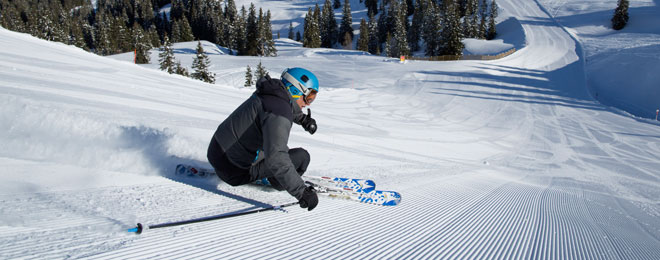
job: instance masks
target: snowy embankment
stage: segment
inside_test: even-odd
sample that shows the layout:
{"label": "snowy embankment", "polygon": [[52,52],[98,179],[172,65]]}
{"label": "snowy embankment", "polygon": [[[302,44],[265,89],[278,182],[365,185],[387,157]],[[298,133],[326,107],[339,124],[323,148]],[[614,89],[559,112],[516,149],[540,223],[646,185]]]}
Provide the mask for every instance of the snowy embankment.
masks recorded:
{"label": "snowy embankment", "polygon": [[[538,5],[529,1],[501,0],[502,16],[517,19],[525,39],[502,39],[506,44],[526,43],[518,52],[497,61],[411,62],[404,64],[354,51],[302,49],[299,44],[285,40],[278,41],[278,58],[238,57],[225,55],[222,49],[206,45],[218,83],[210,85],[156,70],[157,64],[141,66],[89,54],[81,50],[0,29],[0,143],[0,258],[180,259],[297,258],[327,259],[348,258],[402,259],[467,258],[537,258],[660,259],[660,151],[658,126],[617,113],[593,100],[587,89],[581,46]],[[322,198],[316,210],[309,212],[299,208],[150,231],[138,236],[124,232],[138,222],[153,224],[246,210],[293,201],[286,193],[255,187],[231,187],[222,182],[180,178],[172,174],[175,163],[186,162],[205,166],[206,145],[217,125],[254,90],[242,87],[247,64],[254,68],[260,61],[274,76],[287,67],[304,65],[321,79],[322,91],[312,108],[320,130],[313,136],[294,126],[289,147],[306,147],[313,157],[307,174],[361,177],[375,180],[379,189],[395,189],[404,196],[401,206],[381,207]],[[184,64],[191,63],[194,43],[180,43],[176,56]]]}
{"label": "snowy embankment", "polygon": [[562,25],[567,27],[583,44],[585,49],[588,83],[593,96],[602,103],[621,109],[635,116],[646,118],[655,119],[657,109],[660,109],[660,51],[660,2],[656,0],[631,0],[629,11],[630,20],[625,28],[619,31],[611,29],[611,18],[618,1],[609,1],[591,0],[575,2],[565,1],[551,1],[541,0],[550,12]]}
{"label": "snowy embankment", "polygon": [[463,42],[465,46],[463,54],[466,55],[489,55],[493,56],[507,51],[513,48],[520,51],[525,45],[525,33],[519,20],[514,17],[505,17],[501,16],[496,20],[500,21],[497,26],[498,34],[496,39],[488,41],[489,40],[473,39],[464,39]]}

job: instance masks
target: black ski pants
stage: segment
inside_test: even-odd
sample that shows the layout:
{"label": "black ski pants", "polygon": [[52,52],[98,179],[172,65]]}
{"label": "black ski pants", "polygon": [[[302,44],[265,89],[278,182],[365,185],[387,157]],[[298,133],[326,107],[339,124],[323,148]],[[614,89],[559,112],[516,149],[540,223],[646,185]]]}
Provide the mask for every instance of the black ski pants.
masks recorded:
{"label": "black ski pants", "polygon": [[[259,179],[268,178],[272,186],[279,190],[283,190],[279,184],[273,177],[273,173],[266,168],[263,160],[253,165],[249,168],[243,168],[235,165],[227,158],[226,154],[216,141],[212,137],[207,153],[207,157],[219,178],[230,185],[235,186],[251,183]],[[293,148],[288,151],[290,158],[297,172],[302,176],[306,170],[310,162],[310,155],[304,148]]]}

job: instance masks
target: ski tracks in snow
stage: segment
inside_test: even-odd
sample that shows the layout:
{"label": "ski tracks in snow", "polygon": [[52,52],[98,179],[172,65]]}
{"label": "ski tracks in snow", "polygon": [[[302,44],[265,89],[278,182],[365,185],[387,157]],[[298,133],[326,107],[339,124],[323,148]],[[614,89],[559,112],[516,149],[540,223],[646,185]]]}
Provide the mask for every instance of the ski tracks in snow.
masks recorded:
{"label": "ski tracks in snow", "polygon": [[[0,258],[187,259],[531,259],[660,259],[660,220],[658,175],[660,147],[657,143],[657,128],[611,112],[582,93],[581,67],[575,41],[534,2],[514,0],[503,0],[497,2],[521,22],[527,38],[527,47],[499,61],[469,61],[438,63],[385,64],[383,75],[402,75],[391,89],[392,78],[384,77],[370,81],[359,79],[360,83],[368,83],[364,89],[337,89],[328,91],[326,103],[315,104],[328,132],[318,132],[312,141],[298,129],[291,134],[328,159],[315,165],[308,175],[346,175],[376,179],[378,189],[394,189],[402,194],[402,203],[395,207],[381,207],[322,198],[318,208],[311,212],[295,207],[234,218],[147,231],[138,237],[124,231],[138,221],[147,225],[253,209],[267,202],[291,200],[289,195],[253,187],[234,188],[224,184],[177,183],[176,179],[158,178],[139,184],[120,183],[115,186],[83,190],[76,189],[22,194],[0,195],[0,213],[17,217],[9,223],[0,223]],[[214,117],[218,114],[199,113],[199,117]],[[225,104],[222,112],[231,111],[232,104]],[[173,128],[172,135],[187,135]],[[110,175],[119,179],[135,177]],[[34,169],[52,169],[50,165]],[[191,111],[202,110],[189,105]]]}

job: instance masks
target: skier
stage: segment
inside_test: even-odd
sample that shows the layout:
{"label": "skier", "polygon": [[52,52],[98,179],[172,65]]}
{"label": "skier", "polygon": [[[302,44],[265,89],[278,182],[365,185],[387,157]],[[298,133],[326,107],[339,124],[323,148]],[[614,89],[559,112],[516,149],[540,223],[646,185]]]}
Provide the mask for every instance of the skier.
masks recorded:
{"label": "skier", "polygon": [[257,180],[265,179],[276,189],[285,190],[299,201],[302,208],[312,210],[318,205],[318,198],[314,188],[307,186],[301,178],[310,162],[310,155],[304,148],[289,149],[287,145],[292,123],[298,124],[311,134],[315,134],[317,127],[316,122],[311,116],[311,111],[308,107],[308,114],[303,114],[302,109],[313,102],[319,90],[318,78],[311,72],[302,68],[290,68],[283,71],[280,79],[272,79],[268,75],[258,80],[255,92],[219,125],[209,145],[207,157],[219,178],[230,185],[235,186],[251,183]]}

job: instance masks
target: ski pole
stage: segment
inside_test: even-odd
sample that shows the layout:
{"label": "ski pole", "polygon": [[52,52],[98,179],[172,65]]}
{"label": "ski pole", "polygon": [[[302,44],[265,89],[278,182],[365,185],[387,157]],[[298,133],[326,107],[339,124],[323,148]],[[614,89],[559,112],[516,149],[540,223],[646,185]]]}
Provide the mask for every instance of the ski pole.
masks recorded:
{"label": "ski pole", "polygon": [[[284,204],[277,206],[273,206],[244,212],[240,212],[232,214],[224,214],[213,216],[199,218],[193,219],[174,222],[164,223],[146,226],[146,229],[154,229],[168,227],[176,226],[207,221],[223,219],[227,218],[240,216],[262,212],[267,211],[275,210],[279,210],[283,208],[299,204],[299,202],[292,202],[290,203]],[[139,234],[141,234],[145,227],[145,226],[140,223],[139,222],[135,228],[128,229],[128,232]]]}

